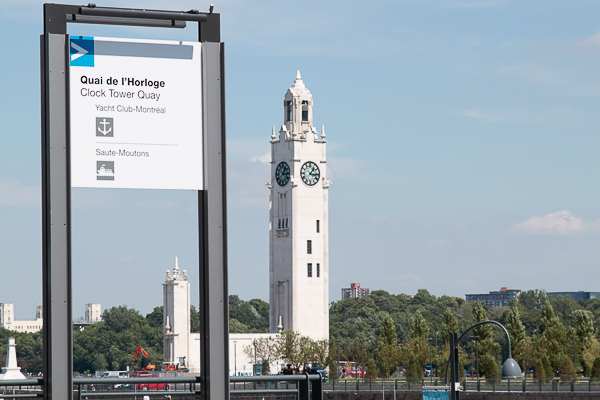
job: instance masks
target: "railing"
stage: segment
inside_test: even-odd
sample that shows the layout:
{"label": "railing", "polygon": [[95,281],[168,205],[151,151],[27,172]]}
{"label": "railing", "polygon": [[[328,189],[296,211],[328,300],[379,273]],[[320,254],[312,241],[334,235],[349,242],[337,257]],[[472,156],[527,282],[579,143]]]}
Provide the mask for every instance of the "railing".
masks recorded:
{"label": "railing", "polygon": [[[403,391],[419,391],[426,390],[430,387],[443,385],[443,380],[433,379],[346,379],[324,382],[318,374],[310,375],[234,376],[230,377],[230,393],[239,395],[256,394],[270,394],[302,400],[323,400],[323,391],[346,391],[350,392],[365,391],[389,393]],[[77,378],[73,380],[74,399],[105,397],[128,399],[142,395],[153,397],[168,395],[191,396],[199,394],[201,389],[200,377],[147,377],[145,378]],[[510,380],[474,379],[466,379],[461,382],[461,392],[483,392],[524,393],[528,392],[547,393],[600,393],[600,379],[514,379]],[[7,381],[0,381],[0,399],[43,398],[43,378]]]}
{"label": "railing", "polygon": [[[154,397],[168,395],[172,396],[177,395],[183,396],[200,394],[200,377],[147,377],[143,378],[79,378],[73,379],[74,399],[101,397],[128,398],[143,395]],[[230,394],[272,394],[283,395],[288,394],[297,400],[323,400],[323,380],[319,374],[305,374],[301,375],[245,376],[236,376],[230,377]],[[19,380],[0,381],[0,399],[43,398],[43,378]]]}
{"label": "railing", "polygon": [[[500,392],[511,393],[544,392],[548,393],[561,392],[579,393],[588,392],[600,393],[600,380],[596,379],[509,379],[505,380],[499,379],[466,379],[461,382],[461,392]],[[391,380],[377,379],[349,379],[333,380],[324,384],[324,391],[370,391],[375,392],[420,391],[425,390],[429,387],[438,387],[444,385],[443,379],[424,379],[395,379]]]}

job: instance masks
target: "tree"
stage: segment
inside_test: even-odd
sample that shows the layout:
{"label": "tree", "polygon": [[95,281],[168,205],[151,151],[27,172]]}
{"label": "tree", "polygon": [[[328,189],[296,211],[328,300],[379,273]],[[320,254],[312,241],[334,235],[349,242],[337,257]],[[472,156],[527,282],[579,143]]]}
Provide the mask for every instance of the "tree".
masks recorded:
{"label": "tree", "polygon": [[554,313],[553,307],[547,299],[545,303],[541,309],[540,331],[542,332],[542,345],[546,351],[553,370],[557,370],[561,369],[566,350],[568,346],[567,336],[568,332]]}
{"label": "tree", "polygon": [[548,379],[552,378],[554,374],[553,375],[553,370],[550,361],[546,355],[544,354],[541,359],[543,367],[544,373],[544,377]]}
{"label": "tree", "polygon": [[592,369],[591,370],[591,374],[590,378],[600,378],[600,357],[596,357],[594,360]]}
{"label": "tree", "polygon": [[[500,377],[498,362],[498,357],[500,353],[500,345],[493,340],[492,329],[491,324],[483,324],[473,328],[474,334],[480,337],[480,348],[479,352],[480,356],[480,362],[479,366],[480,374],[490,379],[495,379]],[[474,323],[480,322],[488,320],[486,308],[482,302],[477,302],[473,310]]]}
{"label": "tree", "polygon": [[458,323],[456,318],[452,312],[451,308],[446,308],[443,318],[443,326],[442,339],[442,343],[449,345],[450,332],[458,332]]}
{"label": "tree", "polygon": [[377,351],[378,357],[377,362],[379,370],[383,376],[387,379],[390,375],[394,373],[397,368],[398,362],[398,354],[397,337],[393,321],[389,315],[382,323],[381,334],[379,338]]}
{"label": "tree", "polygon": [[577,310],[573,312],[575,320],[575,333],[577,337],[579,356],[580,361],[583,369],[584,375],[590,374],[594,361],[600,354],[600,344],[594,334],[594,330],[593,321],[591,317],[591,312],[584,310]]}
{"label": "tree", "polygon": [[255,360],[256,363],[260,362],[263,366],[262,374],[265,375],[269,374],[270,362],[277,357],[277,348],[275,340],[273,337],[268,337],[264,338],[258,338],[253,340],[252,345],[248,345],[244,346],[243,351],[248,359]]}
{"label": "tree", "polygon": [[411,320],[410,327],[410,334],[411,338],[417,338],[426,340],[429,334],[429,329],[426,321],[418,309]]}
{"label": "tree", "polygon": [[520,315],[518,307],[515,303],[514,305],[510,307],[508,315],[506,322],[506,328],[510,336],[511,340],[511,350],[515,358],[518,359],[520,355],[520,344],[525,337],[525,329],[520,319]]}
{"label": "tree", "polygon": [[560,372],[560,376],[561,378],[565,378],[572,379],[576,377],[576,374],[573,362],[569,357],[563,357],[562,368],[561,366]]}
{"label": "tree", "polygon": [[534,371],[534,378],[537,379],[544,379],[546,376],[544,366],[541,359],[538,359],[535,364]]}

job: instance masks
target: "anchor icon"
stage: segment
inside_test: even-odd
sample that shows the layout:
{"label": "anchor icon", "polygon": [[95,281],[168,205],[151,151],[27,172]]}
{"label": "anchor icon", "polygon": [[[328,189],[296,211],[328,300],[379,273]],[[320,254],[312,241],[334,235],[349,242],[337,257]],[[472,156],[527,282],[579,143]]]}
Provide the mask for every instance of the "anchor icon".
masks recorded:
{"label": "anchor icon", "polygon": [[107,127],[111,122],[106,121],[106,118],[104,118],[101,122],[97,122],[102,125],[103,125],[103,129],[102,129],[99,127],[97,128],[99,132],[103,134],[104,135],[106,135],[112,131],[112,128],[109,127],[107,131]]}

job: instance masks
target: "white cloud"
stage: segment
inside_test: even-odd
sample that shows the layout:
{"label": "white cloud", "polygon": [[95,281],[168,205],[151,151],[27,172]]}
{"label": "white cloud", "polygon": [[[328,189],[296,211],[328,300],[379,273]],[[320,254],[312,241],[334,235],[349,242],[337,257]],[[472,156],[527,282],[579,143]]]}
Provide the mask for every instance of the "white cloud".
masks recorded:
{"label": "white cloud", "polygon": [[448,247],[450,244],[449,240],[443,239],[432,239],[434,240],[430,240],[427,242],[425,247],[428,249],[439,249]]}
{"label": "white cloud", "polygon": [[531,217],[524,221],[516,224],[510,229],[510,233],[517,234],[542,235],[567,235],[590,232],[595,232],[599,230],[600,226],[600,221],[594,221],[586,222],[581,219],[576,217],[569,210],[564,210],[547,214],[542,217],[536,216]]}
{"label": "white cloud", "polygon": [[18,181],[12,180],[11,181],[5,180],[0,180],[0,206],[35,206],[39,207],[41,204],[41,186],[21,186]]}
{"label": "white cloud", "polygon": [[250,161],[255,162],[259,161],[260,162],[265,165],[270,163],[271,159],[271,154],[270,152],[264,153],[266,154],[255,156],[250,158]]}
{"label": "white cloud", "polygon": [[453,233],[459,233],[464,232],[467,228],[467,226],[461,222],[460,222],[456,224],[452,230]]}
{"label": "white cloud", "polygon": [[576,39],[573,43],[573,49],[586,53],[594,55],[600,55],[600,32],[598,32],[593,35],[589,37],[581,39]]}
{"label": "white cloud", "polygon": [[485,112],[477,109],[468,109],[470,110],[452,112],[453,114],[486,122],[496,122],[500,121],[504,119],[504,115],[496,113]]}

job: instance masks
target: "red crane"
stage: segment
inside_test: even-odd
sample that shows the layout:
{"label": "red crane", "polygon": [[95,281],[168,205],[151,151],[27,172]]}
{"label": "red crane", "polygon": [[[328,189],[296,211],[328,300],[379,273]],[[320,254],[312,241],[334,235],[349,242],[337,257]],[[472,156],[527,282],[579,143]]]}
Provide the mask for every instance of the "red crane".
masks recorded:
{"label": "red crane", "polygon": [[157,366],[150,364],[149,363],[149,359],[150,360],[148,352],[144,349],[140,346],[137,347],[133,360],[134,364],[137,359],[140,352],[141,352],[144,357],[142,364],[145,370],[155,370]]}

